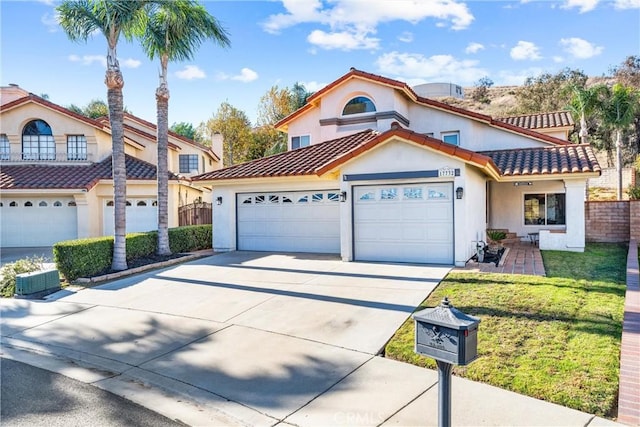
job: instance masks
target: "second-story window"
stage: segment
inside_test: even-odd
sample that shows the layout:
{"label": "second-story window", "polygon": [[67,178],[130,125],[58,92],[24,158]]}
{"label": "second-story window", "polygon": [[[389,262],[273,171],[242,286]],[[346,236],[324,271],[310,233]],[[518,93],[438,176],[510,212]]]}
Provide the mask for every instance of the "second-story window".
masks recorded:
{"label": "second-story window", "polygon": [[67,160],[87,160],[87,143],[85,135],[67,135]]}
{"label": "second-story window", "polygon": [[22,134],[22,157],[26,160],[55,160],[56,156],[55,147],[55,142],[51,128],[44,120],[31,120],[24,128]]}
{"label": "second-story window", "polygon": [[186,155],[179,155],[179,173],[198,173],[198,154],[188,154]]}
{"label": "second-story window", "polygon": [[310,135],[304,135],[300,136],[295,136],[291,138],[291,150],[296,149],[308,146],[310,145]]}
{"label": "second-story window", "polygon": [[10,160],[10,145],[9,140],[6,134],[0,134],[0,160]]}
{"label": "second-story window", "polygon": [[359,96],[351,99],[345,106],[342,113],[344,115],[356,114],[361,113],[375,112],[376,108],[373,102],[369,98],[361,96]]}
{"label": "second-story window", "polygon": [[446,132],[441,134],[441,138],[443,142],[453,145],[459,146],[460,144],[459,132]]}

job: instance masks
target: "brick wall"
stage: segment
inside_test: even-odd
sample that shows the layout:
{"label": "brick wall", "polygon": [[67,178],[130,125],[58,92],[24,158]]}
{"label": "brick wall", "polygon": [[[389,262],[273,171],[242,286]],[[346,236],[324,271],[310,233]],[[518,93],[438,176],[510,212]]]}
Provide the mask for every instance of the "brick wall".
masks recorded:
{"label": "brick wall", "polygon": [[629,241],[629,232],[630,228],[629,201],[591,201],[585,203],[585,210],[586,242],[625,242]]}
{"label": "brick wall", "polygon": [[[617,189],[617,172],[615,168],[603,168],[599,177],[595,178],[588,178],[588,187],[599,187]],[[624,192],[630,185],[635,186],[635,168],[629,167],[631,168],[623,168],[622,173],[622,186]]]}

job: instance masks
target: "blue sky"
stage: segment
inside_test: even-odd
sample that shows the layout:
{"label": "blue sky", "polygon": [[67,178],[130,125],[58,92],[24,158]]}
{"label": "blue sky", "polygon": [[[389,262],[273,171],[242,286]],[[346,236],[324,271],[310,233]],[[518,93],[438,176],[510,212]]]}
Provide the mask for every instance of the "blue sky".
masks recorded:
{"label": "blue sky", "polygon": [[[201,47],[192,61],[169,64],[170,123],[185,121],[197,125],[211,117],[224,100],[244,111],[255,124],[259,99],[271,86],[289,87],[298,81],[314,92],[346,73],[352,67],[404,81],[411,85],[429,82],[451,82],[468,87],[485,75],[499,85],[522,84],[527,77],[568,67],[581,70],[592,76],[602,75],[629,55],[640,55],[640,0],[480,1],[434,0],[329,0],[241,1],[204,1],[207,10],[221,21],[230,34],[232,46],[225,50],[210,43]],[[48,94],[51,101],[64,106],[73,103],[82,107],[93,98],[107,99],[104,81],[106,42],[101,34],[86,43],[71,43],[56,23],[55,8],[57,1],[2,1],[0,5],[0,84],[14,83],[36,94]],[[158,64],[149,60],[136,45],[123,39],[117,50],[125,81],[124,95],[126,108],[141,117],[155,123],[155,89],[158,84]]]}

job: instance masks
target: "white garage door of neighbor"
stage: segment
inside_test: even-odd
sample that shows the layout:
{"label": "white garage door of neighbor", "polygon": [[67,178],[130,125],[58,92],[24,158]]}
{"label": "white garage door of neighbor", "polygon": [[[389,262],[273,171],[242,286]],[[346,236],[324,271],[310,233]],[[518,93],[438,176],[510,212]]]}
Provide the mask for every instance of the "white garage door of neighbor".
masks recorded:
{"label": "white garage door of neighbor", "polygon": [[339,190],[320,191],[259,193],[237,194],[237,245],[239,250],[297,252],[340,253],[339,194]]}
{"label": "white garage door of neighbor", "polygon": [[77,239],[77,209],[73,197],[29,198],[17,198],[3,197],[0,206],[1,247],[29,247],[50,246],[60,241],[73,239]]}
{"label": "white garage door of neighbor", "polygon": [[354,256],[356,260],[447,264],[453,264],[453,183],[418,183],[416,184],[368,186],[354,187]]}
{"label": "white garage door of neighbor", "polygon": [[[157,230],[157,201],[154,199],[127,199],[126,216],[126,233],[139,232],[143,232]],[[106,200],[103,213],[103,235],[110,236],[114,235],[114,211],[113,200]]]}

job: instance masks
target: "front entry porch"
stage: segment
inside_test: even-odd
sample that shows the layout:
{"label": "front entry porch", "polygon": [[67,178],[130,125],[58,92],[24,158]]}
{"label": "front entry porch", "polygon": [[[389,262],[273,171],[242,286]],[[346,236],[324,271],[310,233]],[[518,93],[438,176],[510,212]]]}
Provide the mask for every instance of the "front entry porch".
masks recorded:
{"label": "front entry porch", "polygon": [[456,268],[455,270],[464,271],[472,271],[488,273],[519,274],[546,276],[545,270],[540,250],[538,246],[529,242],[514,242],[504,244],[506,251],[497,267],[494,263],[481,263],[471,260],[466,263],[465,267]]}

